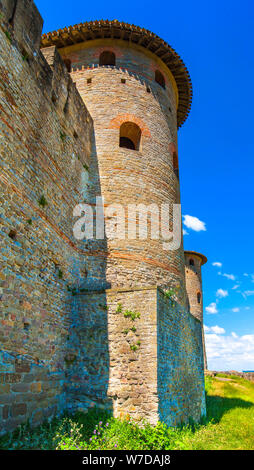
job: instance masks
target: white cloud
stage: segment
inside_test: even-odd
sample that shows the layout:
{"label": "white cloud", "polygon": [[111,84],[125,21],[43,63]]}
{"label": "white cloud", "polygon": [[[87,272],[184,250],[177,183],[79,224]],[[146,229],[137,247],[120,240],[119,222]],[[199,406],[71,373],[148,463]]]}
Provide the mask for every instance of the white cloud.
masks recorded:
{"label": "white cloud", "polygon": [[253,370],[254,358],[254,335],[250,335],[238,336],[234,331],[229,335],[211,333],[206,331],[205,336],[206,349],[209,369],[214,370]]}
{"label": "white cloud", "polygon": [[234,280],[236,279],[234,275],[232,274],[230,274],[218,272],[218,274],[223,276],[230,280]]}
{"label": "white cloud", "polygon": [[189,234],[184,228],[183,231],[183,235],[188,235]]}
{"label": "white cloud", "polygon": [[250,296],[254,295],[254,290],[247,290],[242,293],[246,296]]}
{"label": "white cloud", "polygon": [[244,310],[250,310],[250,307],[248,306],[244,308],[246,309]]}
{"label": "white cloud", "polygon": [[209,327],[205,325],[204,326],[204,330],[206,333],[211,332],[217,334],[224,334],[225,332],[224,328],[219,327],[218,325],[210,327]]}
{"label": "white cloud", "polygon": [[237,284],[233,286],[232,289],[233,290],[237,289],[241,286],[238,284]]}
{"label": "white cloud", "polygon": [[224,298],[228,296],[228,292],[227,290],[219,289],[218,289],[216,293],[216,296],[220,298]]}
{"label": "white cloud", "polygon": [[182,216],[184,217],[183,224],[188,228],[198,232],[201,231],[206,231],[206,228],[205,223],[196,217],[195,217],[188,215],[186,215]]}
{"label": "white cloud", "polygon": [[222,267],[222,263],[220,262],[213,262],[212,264],[213,266]]}
{"label": "white cloud", "polygon": [[250,275],[247,273],[242,274],[246,277],[248,277]]}
{"label": "white cloud", "polygon": [[231,311],[235,312],[239,312],[241,310],[237,307],[235,307],[231,309],[233,310]]}
{"label": "white cloud", "polygon": [[225,334],[225,332],[224,328],[222,328],[217,325],[210,328],[210,330],[214,333],[219,335],[221,334]]}
{"label": "white cloud", "polygon": [[211,302],[213,303],[209,303],[211,304],[205,308],[206,312],[209,314],[216,314],[218,313],[217,306],[215,302]]}

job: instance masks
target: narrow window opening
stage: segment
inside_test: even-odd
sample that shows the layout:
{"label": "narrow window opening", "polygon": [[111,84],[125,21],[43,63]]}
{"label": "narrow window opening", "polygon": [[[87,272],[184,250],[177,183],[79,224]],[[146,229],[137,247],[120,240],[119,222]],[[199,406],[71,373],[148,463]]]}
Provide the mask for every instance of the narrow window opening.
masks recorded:
{"label": "narrow window opening", "polygon": [[71,60],[69,59],[64,59],[63,61],[66,67],[68,72],[70,73],[71,71]]}
{"label": "narrow window opening", "polygon": [[151,93],[151,90],[148,86],[146,89],[147,93]]}
{"label": "narrow window opening", "polygon": [[93,83],[92,82],[92,78],[88,78],[87,80],[87,84]]}
{"label": "narrow window opening", "polygon": [[199,305],[201,302],[201,294],[199,291],[197,294],[197,301]]}
{"label": "narrow window opening", "polygon": [[29,323],[25,322],[24,322],[23,326],[25,331],[29,331],[30,325]]}
{"label": "narrow window opening", "polygon": [[103,51],[100,55],[99,60],[99,64],[100,66],[107,65],[115,66],[116,58],[114,53],[110,51]]}
{"label": "narrow window opening", "polygon": [[177,178],[179,179],[179,174],[178,161],[178,157],[176,152],[174,152],[173,155],[173,166],[174,172]]}
{"label": "narrow window opening", "polygon": [[17,232],[14,230],[10,230],[9,235],[8,233],[9,237],[13,240],[16,240],[17,238]]}
{"label": "narrow window opening", "polygon": [[55,104],[57,100],[57,96],[55,92],[56,91],[52,91],[52,102]]}
{"label": "narrow window opening", "polygon": [[192,259],[189,260],[189,265],[192,266],[196,265],[194,264],[194,260]]}
{"label": "narrow window opening", "polygon": [[121,125],[120,130],[120,137],[119,146],[133,150],[139,150],[140,146],[141,134],[141,130],[139,126],[132,122],[126,122]]}
{"label": "narrow window opening", "polygon": [[122,77],[121,82],[121,83],[125,84],[126,83],[126,79],[123,79]]}
{"label": "narrow window opening", "polygon": [[74,131],[73,135],[75,139],[78,139],[78,135],[76,131]]}
{"label": "narrow window opening", "polygon": [[158,70],[156,70],[155,73],[155,80],[161,87],[165,89],[165,79],[161,72]]}

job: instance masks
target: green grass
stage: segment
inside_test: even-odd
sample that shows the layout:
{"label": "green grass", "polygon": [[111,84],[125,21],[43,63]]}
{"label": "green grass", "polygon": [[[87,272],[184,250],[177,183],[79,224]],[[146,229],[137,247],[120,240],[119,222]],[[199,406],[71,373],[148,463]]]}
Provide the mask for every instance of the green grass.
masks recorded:
{"label": "green grass", "polygon": [[222,377],[216,378],[206,377],[207,417],[202,424],[191,424],[176,428],[168,428],[160,422],[155,428],[147,424],[140,425],[131,421],[115,419],[105,412],[95,409],[86,414],[78,413],[73,416],[65,416],[53,419],[50,423],[45,422],[41,426],[32,429],[28,424],[22,426],[13,433],[3,436],[0,440],[0,449],[60,449],[65,450],[69,449],[90,450],[96,449],[105,450],[117,449],[130,450],[157,450],[161,449],[170,450],[176,449],[187,450],[227,450],[254,449],[254,383],[234,376],[225,381]]}

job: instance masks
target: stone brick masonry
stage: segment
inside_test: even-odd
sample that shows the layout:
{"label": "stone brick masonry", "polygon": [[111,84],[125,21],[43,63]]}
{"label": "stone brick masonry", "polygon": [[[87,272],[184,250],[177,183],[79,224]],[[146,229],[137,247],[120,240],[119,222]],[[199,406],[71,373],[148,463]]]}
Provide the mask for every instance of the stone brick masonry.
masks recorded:
{"label": "stone brick masonry", "polygon": [[[88,165],[91,151],[92,120],[83,103],[64,65],[55,50],[52,54],[49,66],[39,49],[42,21],[33,2],[18,2],[14,20],[14,28],[2,15],[0,31],[1,54],[0,59],[0,93],[1,173],[0,177],[1,195],[1,223],[0,228],[1,244],[0,295],[1,318],[0,339],[2,352],[0,366],[0,397],[1,409],[0,432],[11,429],[29,417],[33,423],[65,407],[65,396],[66,340],[71,322],[70,297],[67,286],[77,286],[84,275],[84,256],[73,237],[71,226],[73,206],[82,200],[86,181],[84,176],[87,172],[83,165]],[[23,25],[26,32],[30,31],[29,22],[38,27],[36,38],[32,37],[28,45],[23,39],[23,34],[15,32]]]}
{"label": "stone brick masonry", "polygon": [[[73,207],[83,202],[95,205],[95,196],[103,196],[107,205],[113,203],[180,203],[179,180],[175,165],[177,150],[177,110],[179,98],[175,79],[164,63],[154,54],[123,40],[93,40],[88,43],[58,48],[51,44],[40,49],[42,19],[32,0],[0,0],[0,133],[1,175],[0,241],[1,245],[0,287],[0,434],[12,429],[29,418],[34,425],[66,409],[86,411],[93,406],[110,409],[117,416],[129,415],[156,423],[159,418],[171,426],[192,418],[198,421],[205,412],[202,342],[202,323],[189,313],[185,281],[183,245],[173,253],[162,250],[161,240],[146,239],[118,240],[108,237],[101,240],[77,241],[73,235]],[[119,127],[127,121],[137,124],[141,131],[141,146],[136,152],[119,146]],[[118,62],[116,66],[99,66],[99,55],[106,47],[114,52]],[[165,77],[165,89],[154,81],[154,73],[158,68]],[[169,287],[177,293],[174,299],[164,295]],[[105,223],[110,234],[110,216]],[[71,74],[66,68],[70,60]]]}

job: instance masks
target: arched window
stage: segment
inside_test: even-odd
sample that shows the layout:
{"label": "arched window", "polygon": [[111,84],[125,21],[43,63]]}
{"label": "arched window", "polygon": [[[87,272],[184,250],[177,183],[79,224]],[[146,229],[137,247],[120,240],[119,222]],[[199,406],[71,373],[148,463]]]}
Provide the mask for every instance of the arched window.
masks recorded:
{"label": "arched window", "polygon": [[201,302],[201,294],[199,291],[197,294],[197,303],[200,304]]}
{"label": "arched window", "polygon": [[159,85],[165,89],[165,79],[161,72],[158,70],[156,70],[155,73],[155,80]]}
{"label": "arched window", "polygon": [[178,179],[179,179],[179,174],[178,161],[178,157],[176,152],[174,152],[173,155],[173,166],[174,172]]}
{"label": "arched window", "polygon": [[70,73],[71,71],[71,60],[69,59],[65,59],[63,60],[66,66],[68,72]]}
{"label": "arched window", "polygon": [[100,55],[99,60],[99,64],[100,66],[107,65],[115,66],[116,58],[114,53],[110,51],[103,51]]}
{"label": "arched window", "polygon": [[141,130],[138,125],[132,122],[126,122],[121,125],[120,130],[120,135],[119,146],[122,147],[134,150],[139,150],[140,144],[141,134]]}
{"label": "arched window", "polygon": [[192,259],[189,260],[189,265],[192,266],[196,265],[194,264],[194,260]]}

